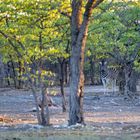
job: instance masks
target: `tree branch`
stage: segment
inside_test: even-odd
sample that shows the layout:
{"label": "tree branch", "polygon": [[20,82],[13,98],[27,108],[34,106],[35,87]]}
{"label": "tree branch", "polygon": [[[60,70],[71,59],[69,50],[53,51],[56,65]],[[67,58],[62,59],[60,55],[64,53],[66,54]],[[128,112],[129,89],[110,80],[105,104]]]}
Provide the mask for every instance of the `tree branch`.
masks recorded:
{"label": "tree branch", "polygon": [[13,48],[17,54],[19,58],[20,57],[21,59],[22,56],[20,52],[19,52],[17,48],[9,37],[9,36],[5,34],[5,33],[0,30],[0,34],[2,35],[7,39],[9,43]]}
{"label": "tree branch", "polygon": [[137,57],[140,50],[140,43],[138,43],[135,48],[131,56],[130,57],[131,60],[129,61],[134,62],[136,58]]}
{"label": "tree branch", "polygon": [[81,40],[81,36],[82,37],[85,35],[87,35],[87,30],[88,32],[87,26],[92,13],[92,10],[97,7],[100,3],[104,1],[105,0],[88,0],[88,1],[85,7],[84,18],[82,24],[80,28],[80,32],[79,35],[78,40]]}
{"label": "tree branch", "polygon": [[59,9],[59,13],[69,18],[70,19],[71,19],[71,15],[68,13],[64,12],[60,10]]}
{"label": "tree branch", "polygon": [[[94,1],[93,4],[92,8],[94,9],[95,8],[101,3],[105,0],[93,0]],[[92,0],[88,0],[91,1],[92,1]]]}

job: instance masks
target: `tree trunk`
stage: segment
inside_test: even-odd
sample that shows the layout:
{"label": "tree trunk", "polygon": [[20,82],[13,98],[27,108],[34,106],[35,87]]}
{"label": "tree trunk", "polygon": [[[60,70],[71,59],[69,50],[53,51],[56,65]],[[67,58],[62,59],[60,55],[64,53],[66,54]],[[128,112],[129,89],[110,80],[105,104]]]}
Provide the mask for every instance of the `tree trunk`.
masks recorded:
{"label": "tree trunk", "polygon": [[10,61],[11,63],[12,72],[11,75],[12,73],[11,77],[13,78],[14,83],[14,87],[17,88],[17,78],[15,70],[14,62],[12,60]]}
{"label": "tree trunk", "polygon": [[23,85],[22,84],[22,78],[21,80],[22,76],[22,64],[19,60],[18,65],[19,70],[18,73],[19,73],[18,80],[18,88],[21,89]]}
{"label": "tree trunk", "polygon": [[131,93],[129,92],[134,93],[135,93],[137,89],[136,88],[137,79],[137,75],[135,71],[131,68],[128,68],[131,66],[125,66],[127,67],[123,67],[120,71],[119,74],[118,78],[119,76],[119,88],[120,94],[125,95],[129,94],[128,95]]}
{"label": "tree trunk", "polygon": [[[67,58],[64,63],[65,63],[64,66],[64,82],[67,86],[69,83],[70,69],[70,60],[71,59]],[[70,54],[70,42],[68,39],[66,50],[65,50],[67,54]]]}
{"label": "tree trunk", "polygon": [[124,68],[125,74],[125,89],[124,87],[125,91],[124,89],[124,95],[127,97],[131,97],[132,93],[130,90],[130,83],[133,69],[132,68],[132,64],[126,64]]}
{"label": "tree trunk", "polygon": [[40,90],[42,90],[41,93],[42,100],[41,101],[41,125],[45,126],[47,124],[45,116],[45,110],[44,112],[45,106],[45,92],[44,94],[43,89]]}
{"label": "tree trunk", "polygon": [[10,83],[11,78],[11,74],[10,76],[11,71],[10,73],[11,69],[8,61],[7,64],[6,76],[8,87],[12,86],[11,85],[11,81]]}
{"label": "tree trunk", "polygon": [[129,88],[131,92],[136,93],[137,89],[136,87],[137,83],[137,78],[138,80],[136,72],[133,70],[131,76],[129,84]]}
{"label": "tree trunk", "polygon": [[34,82],[32,81],[31,74],[28,68],[28,64],[25,62],[24,61],[24,66],[26,74],[27,79],[28,77],[28,82],[31,88],[35,103],[37,117],[38,123],[39,124],[41,125],[42,123],[42,121],[40,113],[38,99],[35,86],[34,87]]}
{"label": "tree trunk", "polygon": [[84,82],[83,67],[84,55],[84,51],[82,54],[78,55],[77,52],[79,51],[80,47],[73,47],[72,52],[73,55],[71,57],[71,71],[70,88],[70,108],[69,117],[70,119],[69,124],[72,125],[78,123],[84,123],[83,108],[83,97],[84,93],[83,92]]}
{"label": "tree trunk", "polygon": [[34,86],[33,87],[32,82],[30,78],[31,77],[27,77],[29,78],[29,83],[30,81],[31,88],[35,102],[35,104],[37,112],[36,111],[37,114],[37,116],[38,124],[42,125],[40,124],[42,124],[42,120],[40,114],[40,110],[39,109],[37,95],[36,90]]}
{"label": "tree trunk", "polygon": [[93,60],[91,59],[94,57],[90,57],[89,59],[90,67],[90,73],[91,85],[94,85],[95,81],[95,78],[94,80],[95,76],[95,64]]}
{"label": "tree trunk", "polygon": [[71,76],[70,83],[70,105],[69,116],[70,120],[69,121],[69,125],[73,125],[77,123],[78,123],[84,124],[83,107],[83,100],[84,92],[83,94],[84,82],[84,75],[83,71],[84,65],[84,58],[85,48],[87,36],[88,26],[86,26],[84,30],[83,29],[82,34],[76,34],[77,31],[73,31],[72,40],[72,49],[70,63],[70,72]]}
{"label": "tree trunk", "polygon": [[83,100],[84,92],[83,94],[84,82],[84,76],[83,72],[84,60],[84,55],[87,37],[89,19],[91,15],[93,7],[94,8],[102,2],[104,0],[93,1],[95,0],[88,0],[86,5],[84,15],[82,13],[83,4],[83,0],[73,0],[72,3],[72,7],[71,26],[71,46],[72,52],[71,50],[70,67],[70,96],[69,103],[70,101],[69,120],[69,125],[73,125],[77,123],[79,123],[84,124],[83,105]]}
{"label": "tree trunk", "polygon": [[46,92],[46,89],[44,88],[42,88],[41,91],[42,98],[41,103],[41,125],[45,126],[49,126],[50,124],[50,117],[48,105],[48,101],[46,97],[47,95],[48,94],[44,92]]}
{"label": "tree trunk", "polygon": [[[45,112],[46,124],[48,126],[50,126],[50,115],[48,103],[47,101],[47,104],[45,108]],[[45,100],[48,101],[47,99],[47,94],[49,93],[46,93],[45,96]],[[46,92],[47,92],[47,91],[46,90]]]}
{"label": "tree trunk", "polygon": [[64,78],[65,80],[64,81],[67,86],[69,83],[69,62],[67,61],[65,61],[65,65],[64,69],[65,67],[64,76],[65,74]]}
{"label": "tree trunk", "polygon": [[[43,60],[44,59],[40,58],[38,64],[37,63],[38,75],[39,87],[41,91],[42,100],[41,103],[41,120],[42,118],[41,122],[42,120],[41,124],[45,126],[47,125],[48,127],[50,124],[50,117],[48,105],[48,101],[46,95],[47,97],[47,93],[44,92],[47,92],[46,88],[46,84],[44,82],[41,73],[42,75]],[[39,42],[40,43],[39,46],[41,51],[43,49],[42,38],[42,32],[40,32],[39,35]],[[45,107],[45,103],[46,101],[46,105]]]}
{"label": "tree trunk", "polygon": [[123,95],[124,95],[125,87],[125,76],[124,67],[122,67],[119,72],[118,80],[119,90],[120,94]]}
{"label": "tree trunk", "polygon": [[60,65],[60,79],[59,77],[60,81],[60,87],[62,98],[62,108],[63,112],[66,112],[66,100],[64,90],[64,68],[65,60],[62,60],[62,63],[61,61],[61,59],[59,63]]}
{"label": "tree trunk", "polygon": [[5,80],[3,79],[5,79],[4,66],[3,62],[2,61],[2,56],[0,54],[0,87],[4,87],[5,85]]}
{"label": "tree trunk", "polygon": [[41,92],[41,99],[42,97],[41,102],[41,125],[45,126],[49,126],[50,124],[50,117],[48,105],[48,101],[46,95],[47,97],[47,92],[46,94],[47,90],[46,85],[42,79],[41,75],[42,71],[42,61],[41,59],[38,67],[38,74],[39,84],[39,88]]}

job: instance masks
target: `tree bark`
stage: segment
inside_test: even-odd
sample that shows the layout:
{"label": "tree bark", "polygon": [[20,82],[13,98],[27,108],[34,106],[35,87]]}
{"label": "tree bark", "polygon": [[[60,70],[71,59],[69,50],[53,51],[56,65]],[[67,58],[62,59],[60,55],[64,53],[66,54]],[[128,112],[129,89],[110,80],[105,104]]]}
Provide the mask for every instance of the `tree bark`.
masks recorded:
{"label": "tree bark", "polygon": [[50,124],[50,117],[48,105],[48,101],[46,96],[47,96],[46,90],[47,89],[43,88],[41,90],[42,99],[41,102],[41,125],[45,126],[49,126]]}
{"label": "tree bark", "polygon": [[68,85],[69,83],[69,70],[70,72],[69,67],[69,62],[70,61],[66,60],[64,66],[65,64],[64,69],[65,69],[64,72],[64,81],[65,85]]}
{"label": "tree bark", "polygon": [[93,60],[92,61],[93,57],[91,57],[89,58],[90,68],[90,73],[91,85],[94,85],[95,81],[95,64]]}
{"label": "tree bark", "polygon": [[23,86],[22,83],[23,85],[22,80],[22,64],[20,60],[18,62],[18,70],[19,68],[18,73],[19,73],[18,80],[18,87],[20,90]]}
{"label": "tree bark", "polygon": [[127,97],[131,97],[132,96],[132,92],[130,90],[130,80],[131,82],[133,68],[131,62],[130,64],[126,64],[124,68],[125,76],[125,85],[124,90],[125,88],[124,93],[124,95]]}
{"label": "tree bark", "polygon": [[[84,123],[83,108],[83,93],[84,95],[83,91],[84,83],[83,66],[83,60],[81,64],[79,60],[79,59],[85,59],[84,58],[84,57],[85,56],[80,54],[79,56],[77,53],[78,47],[77,49],[76,47],[72,49],[72,53],[73,55],[71,57],[71,72],[70,89],[70,108],[69,117],[70,119],[69,124],[72,125],[78,123]],[[81,55],[81,58],[80,57],[80,56]]]}
{"label": "tree bark", "polygon": [[125,76],[124,67],[122,67],[119,72],[118,80],[119,90],[120,93],[118,94],[124,95],[125,87]]}
{"label": "tree bark", "polygon": [[36,110],[38,111],[36,112],[37,114],[38,125],[39,123],[41,125],[42,124],[42,120],[40,114],[40,112],[38,104],[38,100],[36,90],[33,84],[32,85],[32,81],[30,77],[29,76],[28,74],[28,79],[30,84],[33,95],[35,102]]}
{"label": "tree bark", "polygon": [[70,96],[69,100],[70,104],[69,117],[69,125],[74,125],[77,123],[85,124],[84,123],[83,102],[83,98],[84,94],[83,92],[84,84],[84,76],[83,71],[84,59],[84,55],[87,37],[89,19],[91,15],[92,9],[96,7],[97,5],[103,1],[104,0],[88,0],[88,1],[85,8],[84,16],[83,17],[82,10],[82,4],[83,0],[73,0],[72,3],[72,8],[71,27],[71,46],[72,52],[71,50],[70,67]]}
{"label": "tree bark", "polygon": [[4,87],[5,85],[5,79],[4,81],[5,78],[4,65],[2,61],[2,56],[0,54],[0,87]]}
{"label": "tree bark", "polygon": [[12,86],[11,85],[11,81],[10,83],[11,77],[11,73],[10,75],[11,71],[10,73],[11,69],[8,61],[7,63],[7,67],[6,74],[7,78],[6,76],[8,87]]}
{"label": "tree bark", "polygon": [[[66,60],[65,58],[65,60],[64,64],[65,62],[64,67],[64,84],[67,85],[69,84],[69,81],[70,69],[69,65],[70,67],[70,61],[68,57]],[[70,54],[70,42],[68,39],[67,46],[65,52],[68,54]]]}
{"label": "tree bark", "polygon": [[60,81],[60,87],[62,98],[62,111],[65,112],[66,112],[66,100],[64,90],[64,68],[65,60],[60,61],[62,60],[59,61],[60,67],[60,79],[59,77]]}
{"label": "tree bark", "polygon": [[[41,92],[42,99],[41,102],[41,120],[42,118],[41,122],[42,120],[41,124],[44,126],[49,126],[50,124],[50,117],[48,105],[47,95],[46,91],[47,93],[46,86],[47,86],[44,82],[41,75],[42,73],[43,64],[43,60],[44,59],[40,58],[38,64],[37,63],[37,68],[39,73],[38,74],[39,85]],[[39,42],[40,44],[39,45],[41,51],[43,49],[42,36],[42,32],[40,32],[39,37]],[[46,105],[45,107],[45,103],[46,101]]]}
{"label": "tree bark", "polygon": [[129,88],[131,92],[136,93],[137,89],[136,87],[137,83],[137,78],[138,80],[137,75],[136,73],[133,69],[132,72],[129,84]]}

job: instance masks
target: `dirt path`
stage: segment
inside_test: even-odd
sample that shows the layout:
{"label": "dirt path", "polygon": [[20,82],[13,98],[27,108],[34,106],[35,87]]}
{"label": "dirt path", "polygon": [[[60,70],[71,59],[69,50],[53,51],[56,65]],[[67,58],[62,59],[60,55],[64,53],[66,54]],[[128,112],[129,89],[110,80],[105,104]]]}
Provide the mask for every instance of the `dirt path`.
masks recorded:
{"label": "dirt path", "polygon": [[[85,90],[84,105],[85,117],[85,121],[87,125],[99,127],[105,127],[112,128],[117,130],[122,129],[132,128],[136,128],[140,131],[140,97],[134,101],[125,101],[122,97],[117,95],[117,91],[113,96],[111,90],[109,90],[107,95],[105,95],[104,96],[102,87],[98,86],[96,87],[86,87]],[[37,123],[36,114],[35,112],[31,112],[31,111],[34,107],[35,106],[33,97],[31,92],[29,91],[22,90],[8,89],[0,89],[0,130],[3,130],[5,128],[10,128],[17,125],[22,124],[35,124]],[[62,113],[61,106],[61,101],[60,92],[58,88],[54,88],[49,91],[57,93],[58,94],[52,96],[53,100],[58,104],[57,108],[56,106],[50,107],[51,117],[51,123],[55,125],[58,125],[67,124],[68,118],[68,113]],[[67,101],[68,99],[69,89],[65,87],[65,91],[67,96]]]}

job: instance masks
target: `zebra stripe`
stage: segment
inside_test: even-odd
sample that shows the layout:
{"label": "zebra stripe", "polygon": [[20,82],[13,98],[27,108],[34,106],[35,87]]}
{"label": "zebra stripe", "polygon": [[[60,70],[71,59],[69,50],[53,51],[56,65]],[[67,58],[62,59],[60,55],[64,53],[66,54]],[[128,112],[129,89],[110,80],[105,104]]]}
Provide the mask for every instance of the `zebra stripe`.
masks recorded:
{"label": "zebra stripe", "polygon": [[103,60],[103,61],[100,62],[100,76],[102,83],[104,87],[104,95],[106,93],[108,85],[111,84],[112,85],[113,93],[114,93],[116,86],[116,81],[118,77],[119,72],[117,68],[116,67],[112,67],[108,68],[107,66],[107,62]]}

